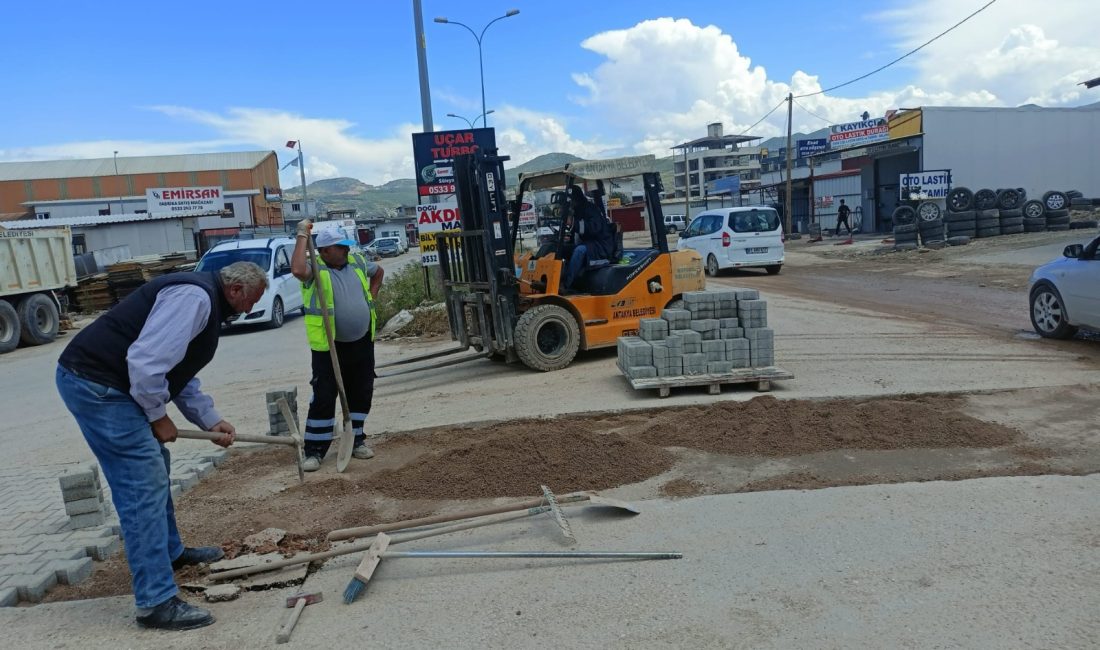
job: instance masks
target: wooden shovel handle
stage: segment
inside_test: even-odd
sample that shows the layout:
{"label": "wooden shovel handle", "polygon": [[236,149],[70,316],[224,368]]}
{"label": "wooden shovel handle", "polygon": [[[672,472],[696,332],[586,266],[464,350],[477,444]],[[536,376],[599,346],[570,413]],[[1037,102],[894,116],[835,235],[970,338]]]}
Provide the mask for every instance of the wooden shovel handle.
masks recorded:
{"label": "wooden shovel handle", "polygon": [[[247,434],[235,434],[235,441],[240,442],[275,444],[291,446],[298,446],[297,440],[291,437]],[[192,430],[178,430],[178,438],[214,441],[219,439],[225,434],[217,432],[213,432]]]}

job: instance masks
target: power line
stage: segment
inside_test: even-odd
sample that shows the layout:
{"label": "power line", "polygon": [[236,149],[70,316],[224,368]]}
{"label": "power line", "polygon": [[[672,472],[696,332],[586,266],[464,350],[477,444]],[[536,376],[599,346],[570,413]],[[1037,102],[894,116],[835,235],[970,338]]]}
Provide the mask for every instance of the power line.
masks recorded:
{"label": "power line", "polygon": [[760,124],[765,120],[781,106],[788,100],[784,98],[774,107],[766,114],[751,126],[741,132],[741,134],[747,134],[753,129]]}
{"label": "power line", "polygon": [[800,107],[803,111],[827,124],[832,125],[834,122],[823,117],[811,111],[804,106],[796,100],[793,102]]}
{"label": "power line", "polygon": [[804,98],[832,91],[857,82],[867,78],[901,61],[922,49],[960,26],[995,3],[998,0],[990,0],[990,1],[957,23],[916,48],[912,50],[892,61],[874,70],[852,80],[812,93],[805,94],[797,96],[796,98]]}

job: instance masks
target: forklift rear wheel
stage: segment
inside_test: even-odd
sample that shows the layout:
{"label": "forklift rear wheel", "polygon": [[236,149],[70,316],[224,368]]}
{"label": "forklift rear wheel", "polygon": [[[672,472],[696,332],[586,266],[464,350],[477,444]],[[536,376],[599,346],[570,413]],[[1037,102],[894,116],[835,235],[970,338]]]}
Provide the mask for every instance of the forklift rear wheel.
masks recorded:
{"label": "forklift rear wheel", "polygon": [[569,311],[559,305],[545,304],[527,310],[518,320],[515,331],[515,343],[516,351],[521,361],[530,368],[541,371],[551,371],[564,368],[570,364],[578,351],[580,335],[577,321]]}

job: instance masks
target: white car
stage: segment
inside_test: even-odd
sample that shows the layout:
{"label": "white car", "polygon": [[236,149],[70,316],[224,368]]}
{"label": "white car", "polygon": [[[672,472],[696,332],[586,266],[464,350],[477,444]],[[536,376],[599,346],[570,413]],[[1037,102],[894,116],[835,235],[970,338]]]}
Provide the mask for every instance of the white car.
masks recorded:
{"label": "white car", "polygon": [[391,241],[397,244],[397,248],[400,254],[406,253],[408,249],[407,245],[404,245],[402,239],[395,237],[379,237],[364,246],[364,250],[379,254],[378,247],[382,242]]}
{"label": "white car", "polygon": [[1031,321],[1036,332],[1043,337],[1061,339],[1071,338],[1081,328],[1100,331],[1100,236],[1085,245],[1075,244],[1066,247],[1061,258],[1041,266],[1034,271],[1031,277],[1030,308]]}
{"label": "white car", "polygon": [[785,248],[782,226],[777,212],[772,208],[765,206],[751,206],[709,210],[694,217],[686,229],[680,233],[677,250],[689,249],[697,251],[702,257],[707,274],[716,277],[723,269],[754,267],[762,267],[770,274],[779,274],[785,257]]}
{"label": "white car", "polygon": [[249,314],[233,316],[228,324],[236,326],[240,325],[265,324],[272,329],[282,327],[288,312],[303,309],[303,304],[299,282],[290,272],[290,258],[295,246],[295,240],[287,237],[276,237],[247,240],[234,240],[221,242],[204,254],[196,267],[196,271],[216,272],[234,262],[246,261],[255,263],[267,272],[269,287]]}

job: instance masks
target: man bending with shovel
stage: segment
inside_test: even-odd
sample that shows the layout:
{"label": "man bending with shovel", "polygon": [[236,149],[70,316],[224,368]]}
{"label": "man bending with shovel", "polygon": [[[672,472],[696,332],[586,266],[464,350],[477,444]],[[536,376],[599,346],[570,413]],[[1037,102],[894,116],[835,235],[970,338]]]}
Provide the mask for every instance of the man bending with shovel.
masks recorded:
{"label": "man bending with shovel", "polygon": [[[346,388],[346,403],[350,413],[351,432],[345,431],[341,435],[354,435],[353,458],[370,459],[374,453],[366,443],[364,426],[371,407],[375,375],[374,344],[376,321],[374,302],[385,274],[380,266],[351,251],[355,244],[336,229],[323,230],[316,235],[316,259],[309,261],[306,253],[310,246],[311,221],[304,220],[298,225],[295,249],[291,261],[292,274],[301,281],[307,336],[312,353],[312,395],[304,431],[305,459],[301,467],[306,471],[317,471],[333,440],[336,418],[336,401],[342,388]],[[329,345],[330,336],[334,343],[335,355]],[[339,365],[340,382],[334,368]]]}

